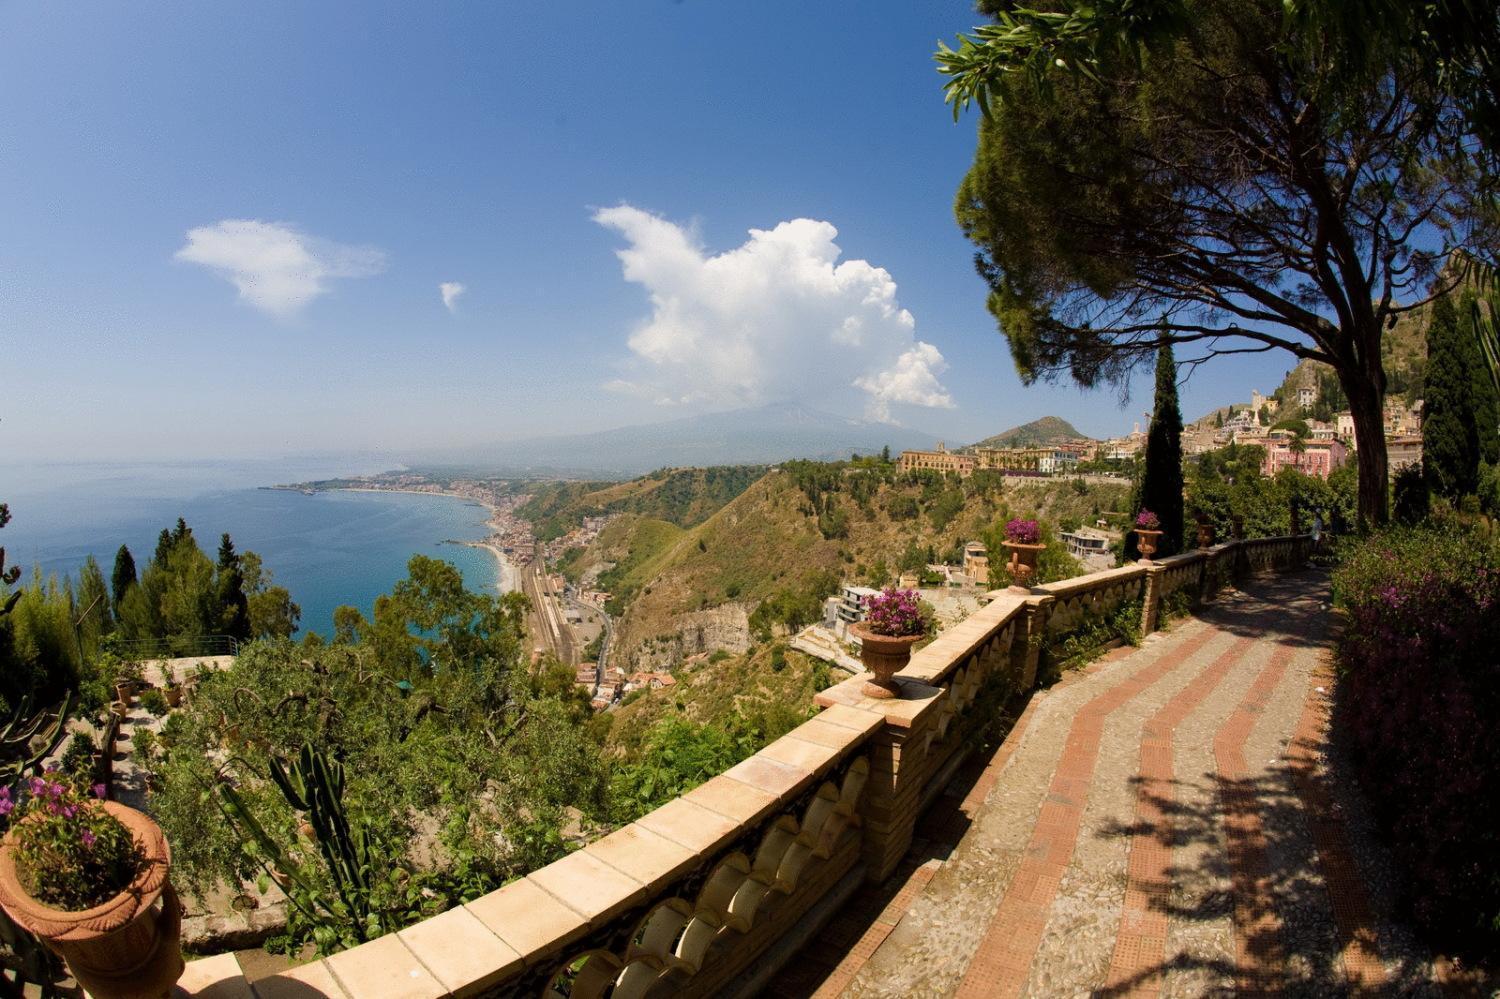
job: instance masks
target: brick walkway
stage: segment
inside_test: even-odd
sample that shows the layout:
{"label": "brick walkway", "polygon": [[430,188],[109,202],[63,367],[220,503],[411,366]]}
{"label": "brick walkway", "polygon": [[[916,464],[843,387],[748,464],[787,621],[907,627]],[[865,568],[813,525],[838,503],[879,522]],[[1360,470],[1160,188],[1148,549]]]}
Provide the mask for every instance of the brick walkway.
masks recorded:
{"label": "brick walkway", "polygon": [[1008,738],[989,759],[975,760],[921,822],[913,851],[889,882],[862,890],[770,987],[775,996],[1121,996],[1438,994],[1441,974],[1392,914],[1393,871],[1371,835],[1362,804],[1342,781],[1332,780],[1325,738],[1331,677],[1326,662],[1326,586],[1321,576],[1307,575],[1258,582],[1134,650],[1122,650],[1033,697]]}

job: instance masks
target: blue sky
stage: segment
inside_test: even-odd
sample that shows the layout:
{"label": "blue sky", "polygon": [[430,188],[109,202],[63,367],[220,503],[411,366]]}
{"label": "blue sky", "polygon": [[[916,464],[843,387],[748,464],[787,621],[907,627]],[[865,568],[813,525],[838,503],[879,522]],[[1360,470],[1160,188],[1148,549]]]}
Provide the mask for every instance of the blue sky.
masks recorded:
{"label": "blue sky", "polygon": [[[515,436],[600,429],[785,398],[848,415],[885,417],[963,442],[1051,412],[1098,436],[1126,431],[1149,402],[1145,378],[1125,410],[1114,392],[1020,385],[951,215],[951,198],[973,152],[974,121],[951,122],[929,54],[976,18],[962,2],[651,2],[574,4],[188,3],[0,6],[0,320],[5,356],[0,452],[21,460],[253,455],[374,450],[396,454]],[[1183,389],[1186,416],[1275,387],[1292,359],[1274,355],[1204,367]]]}

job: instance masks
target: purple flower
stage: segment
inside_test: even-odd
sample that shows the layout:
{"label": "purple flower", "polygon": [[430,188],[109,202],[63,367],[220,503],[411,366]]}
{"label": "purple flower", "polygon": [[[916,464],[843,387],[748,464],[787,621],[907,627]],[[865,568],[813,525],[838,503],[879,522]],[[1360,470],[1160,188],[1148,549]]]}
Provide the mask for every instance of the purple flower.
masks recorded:
{"label": "purple flower", "polygon": [[103,799],[106,795],[107,791],[105,784],[99,783],[92,786],[91,790],[94,796],[99,799]]}
{"label": "purple flower", "polygon": [[7,816],[13,811],[15,804],[8,796],[0,799],[0,816]]}
{"label": "purple flower", "polygon": [[1160,521],[1157,515],[1147,509],[1143,508],[1137,515],[1135,519],[1135,525],[1137,529],[1146,530],[1156,530],[1160,529]]}
{"label": "purple flower", "polygon": [[81,839],[85,848],[90,849],[95,845],[97,838],[91,831],[84,829],[81,834]]}
{"label": "purple flower", "polygon": [[1034,545],[1040,543],[1041,536],[1039,523],[1033,519],[1014,518],[1007,523],[1005,530],[1007,540],[1015,544]]}
{"label": "purple flower", "polygon": [[898,637],[925,634],[930,623],[916,592],[912,590],[898,590],[888,587],[881,593],[866,597],[864,602],[867,610],[866,623],[872,633],[885,636]]}

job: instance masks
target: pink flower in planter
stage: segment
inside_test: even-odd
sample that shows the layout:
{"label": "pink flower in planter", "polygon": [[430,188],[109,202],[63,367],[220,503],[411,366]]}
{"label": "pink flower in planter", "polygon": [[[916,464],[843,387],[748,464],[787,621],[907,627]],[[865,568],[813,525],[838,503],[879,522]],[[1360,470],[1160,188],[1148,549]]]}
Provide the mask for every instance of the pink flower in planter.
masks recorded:
{"label": "pink flower in planter", "polygon": [[1040,543],[1041,537],[1040,527],[1038,521],[1034,519],[1015,518],[1008,522],[1005,529],[1006,539],[1014,544],[1035,545]]}
{"label": "pink flower in planter", "polygon": [[894,637],[900,637],[926,634],[931,624],[927,611],[923,606],[919,596],[914,590],[898,590],[892,587],[888,587],[880,593],[867,597],[864,601],[867,612],[865,624],[873,634]]}
{"label": "pink flower in planter", "polygon": [[1160,521],[1157,515],[1146,509],[1142,509],[1137,515],[1135,519],[1135,525],[1137,529],[1146,530],[1160,530]]}

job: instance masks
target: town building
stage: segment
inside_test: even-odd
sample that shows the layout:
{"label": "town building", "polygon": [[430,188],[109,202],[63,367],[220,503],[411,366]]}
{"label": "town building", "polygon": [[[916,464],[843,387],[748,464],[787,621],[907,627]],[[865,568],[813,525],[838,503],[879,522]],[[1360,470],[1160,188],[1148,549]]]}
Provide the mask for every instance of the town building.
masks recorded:
{"label": "town building", "polygon": [[998,448],[989,447],[976,449],[979,469],[1009,472],[1040,472],[1043,454],[1048,453],[1048,449],[1034,448]]}
{"label": "town building", "polygon": [[654,690],[674,686],[677,682],[674,676],[668,672],[638,672],[629,675],[624,685],[623,692],[628,693],[638,689],[647,689]]}
{"label": "town building", "polygon": [[1067,474],[1076,472],[1079,462],[1079,456],[1077,452],[1066,448],[1045,449],[1038,462],[1038,468],[1044,474],[1056,475]]}
{"label": "town building", "polygon": [[1081,527],[1076,530],[1061,532],[1060,537],[1070,555],[1082,559],[1092,556],[1109,555],[1110,536],[1101,531],[1086,527]]}
{"label": "town building", "polygon": [[1422,437],[1418,434],[1407,434],[1388,437],[1386,441],[1388,468],[1388,476],[1392,480],[1402,468],[1412,465],[1420,466],[1422,459]]}
{"label": "town building", "polygon": [[865,599],[877,595],[879,591],[869,587],[850,585],[844,585],[839,595],[828,599],[825,603],[825,624],[832,628],[841,623],[846,625],[864,620],[866,614]]}
{"label": "town building", "polygon": [[976,541],[971,541],[964,546],[962,572],[973,584],[987,586],[990,578],[990,569],[987,548],[983,543]]}
{"label": "town building", "polygon": [[1332,472],[1346,463],[1349,451],[1339,440],[1304,441],[1300,453],[1294,446],[1294,439],[1278,434],[1265,438],[1266,452],[1262,467],[1262,475],[1273,476],[1283,468],[1293,468],[1308,475],[1327,479]]}
{"label": "town building", "polygon": [[1318,395],[1316,387],[1304,385],[1298,389],[1297,396],[1297,403],[1300,408],[1305,409],[1311,407],[1317,402]]}
{"label": "town building", "polygon": [[1349,447],[1354,448],[1356,444],[1354,420],[1350,411],[1342,411],[1334,415],[1336,433],[1337,437],[1346,443]]}
{"label": "town building", "polygon": [[974,455],[949,452],[940,440],[935,451],[913,450],[903,450],[900,459],[900,470],[905,473],[924,470],[956,474],[964,478],[970,477],[976,467],[976,459]]}

